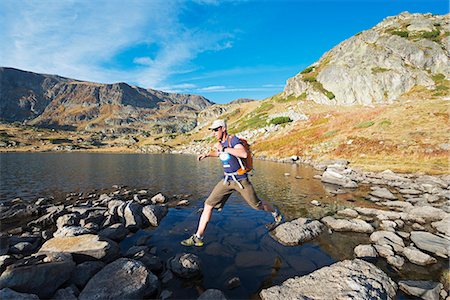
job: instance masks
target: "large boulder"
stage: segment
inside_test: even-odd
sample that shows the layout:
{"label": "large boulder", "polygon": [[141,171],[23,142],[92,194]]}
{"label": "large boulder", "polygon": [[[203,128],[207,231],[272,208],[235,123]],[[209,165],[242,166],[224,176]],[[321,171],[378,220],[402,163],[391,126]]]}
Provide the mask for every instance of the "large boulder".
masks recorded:
{"label": "large boulder", "polygon": [[105,263],[104,263],[100,261],[87,261],[77,265],[71,276],[71,283],[72,283],[81,288],[83,288],[91,278],[105,266]]}
{"label": "large boulder", "polygon": [[132,231],[136,231],[143,226],[142,211],[142,206],[138,204],[131,201],[128,201],[124,211],[125,226],[128,230]]}
{"label": "large boulder", "polygon": [[169,267],[172,271],[174,273],[180,277],[185,278],[192,278],[197,276],[201,274],[201,264],[200,259],[196,255],[188,253],[180,253],[173,258],[169,259],[168,263]]}
{"label": "large boulder", "polygon": [[127,236],[128,232],[124,225],[120,223],[116,223],[109,226],[105,228],[99,232],[99,236],[116,241],[118,242],[122,240]]}
{"label": "large boulder", "polygon": [[410,237],[410,239],[419,249],[433,253],[438,256],[445,258],[449,257],[450,242],[449,240],[424,231],[412,231]]}
{"label": "large boulder", "polygon": [[146,269],[146,267],[140,262],[126,258],[121,258],[107,265],[93,277],[89,281],[79,296],[79,300],[106,299],[141,299],[145,296],[151,296],[159,287],[159,282],[156,276]]}
{"label": "large boulder", "polygon": [[324,227],[322,223],[318,221],[304,218],[298,218],[298,219],[288,222],[282,224],[277,227],[273,230],[271,235],[280,242],[285,245],[297,245],[302,243],[307,242],[315,238],[322,233]]}
{"label": "large boulder", "polygon": [[307,275],[288,279],[281,285],[262,290],[259,294],[263,300],[284,299],[358,299],[394,299],[397,288],[396,284],[382,271],[372,264],[358,259],[353,260],[347,260],[336,263],[328,267],[324,267]]}
{"label": "large boulder", "polygon": [[101,238],[97,235],[89,234],[70,237],[55,237],[45,242],[39,251],[39,253],[71,253],[76,260],[86,260],[99,259],[107,262],[116,258],[119,254],[119,246],[114,242],[107,239]]}
{"label": "large boulder", "polygon": [[18,292],[34,294],[38,295],[41,298],[50,298],[56,290],[65,282],[70,278],[71,274],[75,267],[75,265],[70,254],[61,254],[59,253],[54,255],[40,256],[23,260],[13,264],[7,267],[0,277],[0,289],[6,288],[10,288]]}
{"label": "large boulder", "polygon": [[329,216],[322,218],[322,222],[330,228],[334,230],[335,231],[348,232],[371,233],[374,231],[374,228],[368,223],[363,220],[359,219],[352,219],[348,220],[344,219],[336,219],[330,216]]}
{"label": "large boulder", "polygon": [[13,290],[9,288],[5,288],[0,290],[0,299],[5,300],[39,300],[39,298],[37,295],[33,294],[20,293]]}
{"label": "large boulder", "polygon": [[142,209],[142,213],[146,222],[147,222],[152,226],[156,227],[160,225],[161,220],[165,217],[168,212],[168,210],[167,206],[155,205],[147,205]]}

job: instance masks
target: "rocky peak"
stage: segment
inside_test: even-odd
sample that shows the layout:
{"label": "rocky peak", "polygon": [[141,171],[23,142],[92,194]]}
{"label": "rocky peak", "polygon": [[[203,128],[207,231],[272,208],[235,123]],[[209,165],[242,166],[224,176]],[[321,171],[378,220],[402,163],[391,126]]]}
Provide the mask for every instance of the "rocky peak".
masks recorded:
{"label": "rocky peak", "polygon": [[431,90],[435,89],[441,80],[448,80],[449,56],[449,27],[450,15],[412,14],[405,12],[397,16],[388,17],[371,29],[361,32],[339,44],[323,55],[318,61],[288,80],[283,93],[285,97],[293,95],[304,100],[309,99],[321,104],[344,105],[353,105],[357,104],[368,105],[375,103],[390,103],[416,86],[421,86]]}

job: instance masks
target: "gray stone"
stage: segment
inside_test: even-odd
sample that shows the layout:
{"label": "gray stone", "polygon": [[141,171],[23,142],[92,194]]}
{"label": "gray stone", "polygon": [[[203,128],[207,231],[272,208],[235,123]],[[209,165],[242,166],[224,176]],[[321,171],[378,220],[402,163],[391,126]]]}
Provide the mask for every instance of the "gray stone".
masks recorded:
{"label": "gray stone", "polygon": [[104,229],[99,232],[99,236],[103,237],[119,242],[124,239],[127,235],[128,231],[123,224],[119,223],[116,223]]}
{"label": "gray stone", "polygon": [[395,255],[395,254],[392,247],[389,245],[381,245],[375,244],[374,247],[379,255],[382,257],[387,258]]}
{"label": "gray stone", "polygon": [[333,230],[337,231],[346,232],[373,233],[374,229],[371,225],[363,220],[359,219],[352,219],[348,220],[342,219],[336,219],[330,216],[328,216],[321,219],[321,221],[326,225]]}
{"label": "gray stone", "polygon": [[318,221],[309,219],[302,218],[298,218],[298,219],[288,222],[282,224],[277,227],[271,232],[271,236],[280,242],[285,245],[297,245],[311,240],[315,238],[321,234],[324,228],[323,224]]}
{"label": "gray stone", "polygon": [[348,188],[357,188],[358,184],[347,177],[346,176],[331,170],[327,170],[322,174],[321,179],[322,182],[328,183],[341,186]]}
{"label": "gray stone", "polygon": [[0,290],[0,299],[5,300],[39,300],[39,298],[38,296],[34,294],[20,293],[13,290],[9,288],[4,288]]}
{"label": "gray stone", "polygon": [[126,204],[124,201],[120,200],[111,200],[110,202],[109,200],[107,207],[108,205],[108,214],[112,216],[117,215],[118,215],[118,208],[123,205],[127,205]]}
{"label": "gray stone", "polygon": [[70,237],[82,235],[85,234],[89,234],[93,232],[89,229],[83,227],[77,226],[65,226],[60,228],[52,235],[55,237]]}
{"label": "gray stone", "polygon": [[80,215],[75,213],[69,213],[71,214],[66,214],[61,216],[57,218],[56,224],[58,229],[59,229],[65,226],[74,226],[79,225],[80,217]]}
{"label": "gray stone", "polygon": [[196,255],[188,253],[177,254],[174,258],[169,259],[168,263],[169,267],[173,273],[180,277],[185,278],[192,278],[200,275],[201,271],[201,264],[200,259]]}
{"label": "gray stone", "polygon": [[437,261],[436,259],[427,254],[422,252],[414,247],[410,246],[403,249],[403,255],[412,263],[423,266],[436,263]]}
{"label": "gray stone", "polygon": [[152,295],[159,287],[159,283],[157,277],[145,268],[145,266],[140,262],[131,259],[121,258],[107,265],[93,277],[89,281],[79,296],[79,300],[104,299],[141,299],[145,296]]}
{"label": "gray stone", "polygon": [[388,201],[384,202],[380,202],[379,204],[383,206],[386,206],[392,209],[398,209],[405,210],[410,209],[414,206],[411,203],[403,201]]}
{"label": "gray stone", "polygon": [[283,299],[330,299],[330,295],[333,299],[394,299],[397,288],[396,284],[382,271],[372,264],[358,259],[353,260],[347,260],[336,263],[328,267],[324,267],[305,276],[292,278],[287,280],[281,285],[261,290],[260,295],[262,300]]}
{"label": "gray stone", "polygon": [[172,295],[173,293],[171,291],[167,290],[163,290],[160,295],[160,298],[163,300],[168,299],[173,296]]}
{"label": "gray stone", "polygon": [[358,217],[358,213],[354,210],[349,208],[346,208],[346,209],[338,211],[337,214],[338,215],[343,217],[352,218],[356,218]]}
{"label": "gray stone", "polygon": [[445,258],[449,258],[450,241],[448,239],[442,238],[430,233],[421,231],[412,231],[410,238],[411,240],[419,249],[433,253],[441,257]]}
{"label": "gray stone", "polygon": [[225,300],[227,299],[223,293],[222,292],[222,291],[215,289],[208,289],[200,295],[197,299],[200,300]]}
{"label": "gray stone", "polygon": [[403,219],[405,220],[415,222],[423,224],[429,222],[431,222],[440,221],[448,216],[448,214],[442,210],[434,207],[429,206],[426,206],[422,207],[415,207],[408,211],[407,217]]}
{"label": "gray stone", "polygon": [[404,263],[405,262],[403,258],[397,255],[393,255],[395,256],[388,256],[386,259],[389,264],[398,269],[401,269],[403,267]]}
{"label": "gray stone", "polygon": [[432,227],[436,229],[439,232],[449,237],[450,237],[450,216],[448,213],[447,216],[440,221],[431,223]]}
{"label": "gray stone", "polygon": [[29,258],[23,261],[17,262],[7,267],[0,277],[0,289],[6,288],[10,288],[16,291],[24,293],[36,294],[41,298],[49,298],[58,288],[60,286],[69,279],[71,273],[75,267],[75,264],[69,254],[57,254],[55,255],[41,256],[38,258]]}
{"label": "gray stone", "polygon": [[395,220],[404,218],[406,215],[406,213],[399,212],[395,212],[382,210],[370,208],[355,207],[354,210],[358,212],[360,214],[366,216],[376,217],[381,220],[380,216],[386,217],[384,219]]}
{"label": "gray stone", "polygon": [[151,202],[154,203],[158,203],[162,204],[166,202],[166,197],[160,193],[156,195],[151,198]]}
{"label": "gray stone", "polygon": [[52,296],[52,300],[76,300],[78,299],[74,291],[71,287],[66,287],[68,288],[57,290],[53,297]]}
{"label": "gray stone", "polygon": [[71,279],[70,281],[77,286],[81,288],[83,288],[91,278],[105,266],[105,263],[104,263],[100,261],[86,261],[76,266],[75,270],[72,272]]}
{"label": "gray stone", "polygon": [[135,231],[142,227],[143,226],[142,213],[142,206],[138,204],[131,201],[128,201],[124,211],[125,226],[128,230]]}
{"label": "gray stone", "polygon": [[372,233],[370,237],[370,240],[374,243],[378,244],[379,245],[387,245],[391,246],[394,250],[395,252],[400,253],[402,252],[405,246],[402,238],[397,235],[393,232],[387,231],[377,231],[373,233]]}
{"label": "gray stone", "polygon": [[387,188],[377,188],[377,189],[372,191],[370,194],[371,195],[376,197],[386,199],[395,200],[398,198],[391,193]]}
{"label": "gray stone", "polygon": [[380,225],[380,227],[382,230],[394,232],[396,227],[397,227],[397,223],[393,221],[387,220],[383,220]]}
{"label": "gray stone", "polygon": [[114,242],[104,238],[100,238],[98,235],[86,234],[84,235],[69,237],[55,237],[45,242],[39,251],[41,253],[70,253],[74,255],[75,259],[82,260],[86,260],[89,258],[100,259],[107,262],[116,258],[119,254],[119,246]]}
{"label": "gray stone", "polygon": [[404,292],[409,295],[415,296],[427,300],[439,300],[439,295],[442,288],[442,284],[440,283],[429,281],[416,281],[409,280],[405,281],[399,281],[399,288]]}
{"label": "gray stone", "polygon": [[161,221],[166,215],[168,213],[168,209],[166,206],[156,205],[147,205],[142,209],[142,213],[146,223],[147,221],[150,225],[155,227],[159,225]]}
{"label": "gray stone", "polygon": [[30,255],[31,254],[36,250],[37,246],[36,244],[33,244],[29,242],[19,242],[19,243],[12,245],[9,250],[9,253],[14,254]]}
{"label": "gray stone", "polygon": [[0,275],[2,271],[3,272],[6,267],[14,263],[15,261],[15,260],[12,256],[8,255],[3,255],[1,256],[0,257]]}
{"label": "gray stone", "polygon": [[374,247],[371,245],[359,245],[354,248],[354,253],[357,258],[375,258],[378,256],[376,251]]}

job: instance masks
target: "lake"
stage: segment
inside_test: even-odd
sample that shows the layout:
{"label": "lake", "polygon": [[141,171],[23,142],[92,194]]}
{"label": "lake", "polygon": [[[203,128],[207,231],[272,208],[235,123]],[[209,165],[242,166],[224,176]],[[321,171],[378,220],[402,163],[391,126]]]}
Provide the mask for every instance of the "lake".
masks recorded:
{"label": "lake", "polygon": [[[4,153],[0,155],[1,173],[0,202],[18,197],[28,201],[33,201],[40,197],[54,196],[56,200],[64,200],[67,193],[109,189],[114,185],[123,185],[133,189],[145,189],[155,194],[161,192],[166,195],[189,194],[190,207],[171,208],[159,227],[142,230],[122,241],[121,248],[125,252],[139,237],[150,236],[149,245],[157,247],[157,256],[165,260],[181,252],[191,252],[199,256],[202,262],[203,277],[197,280],[172,280],[168,288],[174,293],[173,298],[196,299],[200,291],[210,288],[221,289],[229,299],[257,298],[260,289],[281,283],[291,277],[303,275],[340,260],[353,258],[353,249],[357,244],[369,242],[368,235],[362,234],[325,233],[314,241],[293,247],[284,246],[272,239],[265,225],[273,220],[269,213],[253,210],[238,196],[233,194],[221,212],[214,212],[206,231],[205,246],[200,248],[188,248],[181,246],[179,242],[194,232],[199,218],[198,210],[222,175],[219,159],[211,158],[198,162],[195,156],[186,155],[154,154],[40,153]],[[255,161],[255,174],[251,179],[260,198],[276,204],[288,220],[303,217],[319,218],[329,212],[351,205],[368,206],[374,205],[363,199],[368,187],[363,187],[338,196],[329,192],[334,188],[323,184],[312,176],[321,173],[308,166],[261,161]],[[394,279],[403,278],[434,278],[436,272],[421,267],[409,268],[402,273],[394,272],[386,264],[383,258],[375,262]],[[240,277],[241,286],[227,291],[226,282],[233,277]],[[322,202],[322,207],[316,207],[309,203],[313,200]]]}

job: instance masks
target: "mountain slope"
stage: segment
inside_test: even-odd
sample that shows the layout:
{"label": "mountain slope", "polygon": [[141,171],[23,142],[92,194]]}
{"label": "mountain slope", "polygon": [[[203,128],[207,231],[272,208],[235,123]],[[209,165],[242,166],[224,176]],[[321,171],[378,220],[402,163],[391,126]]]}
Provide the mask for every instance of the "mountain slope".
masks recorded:
{"label": "mountain slope", "polygon": [[149,131],[159,133],[164,132],[168,133],[189,131],[197,125],[197,115],[199,111],[213,104],[203,96],[167,93],[160,91],[131,86],[125,83],[103,84],[84,82],[58,76],[38,74],[10,68],[0,68],[0,118],[9,122],[17,121],[21,122],[25,121],[30,125],[95,131],[124,132]]}

